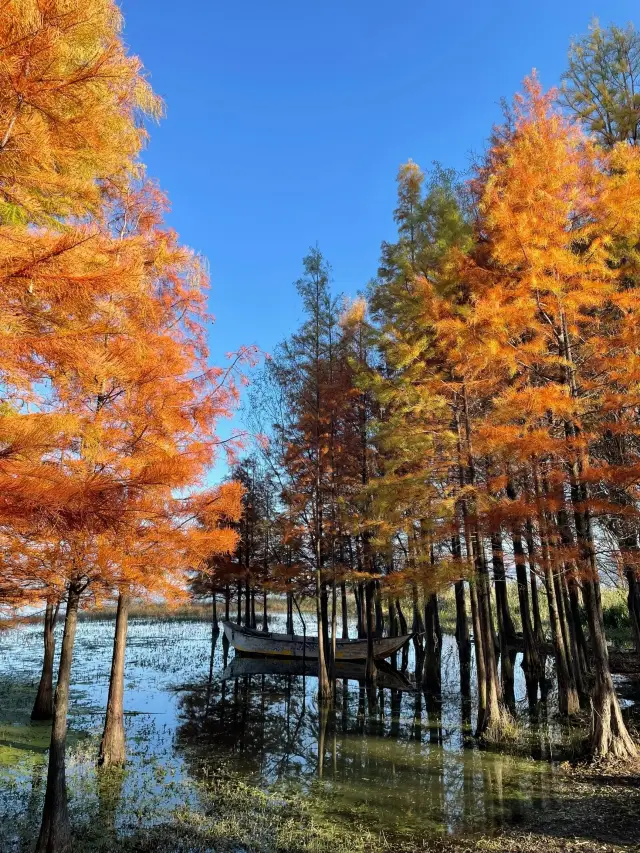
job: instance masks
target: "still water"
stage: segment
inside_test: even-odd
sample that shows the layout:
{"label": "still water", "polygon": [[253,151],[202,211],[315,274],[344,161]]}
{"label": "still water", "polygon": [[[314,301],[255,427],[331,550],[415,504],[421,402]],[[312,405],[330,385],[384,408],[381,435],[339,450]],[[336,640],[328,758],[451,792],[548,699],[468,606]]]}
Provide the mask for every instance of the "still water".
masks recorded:
{"label": "still water", "polygon": [[[515,699],[522,726],[529,732],[531,757],[511,757],[480,750],[468,738],[475,711],[472,702],[461,700],[457,650],[453,636],[443,637],[442,691],[437,697],[415,686],[415,652],[410,646],[404,677],[388,672],[377,689],[366,689],[357,671],[338,681],[336,710],[320,713],[315,697],[318,682],[314,676],[290,671],[286,662],[273,667],[236,658],[220,635],[212,651],[210,624],[196,621],[131,619],[128,638],[125,704],[129,765],[113,821],[122,831],[162,821],[177,806],[197,797],[186,782],[230,773],[270,791],[302,793],[314,797],[333,821],[348,821],[356,814],[371,830],[420,837],[478,830],[522,820],[527,813],[562,795],[552,762],[534,760],[533,756],[553,756],[553,691],[545,715],[532,725],[519,660],[516,664]],[[0,635],[0,834],[8,850],[16,848],[36,821],[43,794],[48,727],[29,723],[29,713],[40,671],[42,642],[39,626],[29,625]],[[98,808],[94,762],[107,693],[114,622],[86,620],[79,623],[73,667],[68,768],[68,781],[75,820],[80,822]],[[269,629],[284,631],[284,617],[272,618]]]}

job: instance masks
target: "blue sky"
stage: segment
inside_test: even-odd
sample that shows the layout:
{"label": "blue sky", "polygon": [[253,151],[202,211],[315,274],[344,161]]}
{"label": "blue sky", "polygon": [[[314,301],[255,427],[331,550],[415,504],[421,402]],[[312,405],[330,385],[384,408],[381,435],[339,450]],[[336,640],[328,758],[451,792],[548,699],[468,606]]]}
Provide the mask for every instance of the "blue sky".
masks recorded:
{"label": "blue sky", "polygon": [[143,60],[153,86],[166,102],[167,117],[155,128],[144,161],[172,199],[170,220],[184,242],[209,258],[212,284],[210,306],[217,319],[209,340],[214,360],[222,361],[226,352],[254,342],[267,352],[296,326],[301,314],[292,283],[300,274],[302,256],[316,241],[333,267],[336,290],[355,294],[376,272],[381,239],[394,237],[395,176],[399,164],[411,158],[426,168],[434,161],[465,170],[472,152],[481,150],[494,122],[500,118],[499,98],[511,97],[534,66],[546,88],[559,82],[571,37],[584,33],[594,15],[602,24],[631,22],[638,3],[628,0],[394,0],[122,0],[127,45]]}

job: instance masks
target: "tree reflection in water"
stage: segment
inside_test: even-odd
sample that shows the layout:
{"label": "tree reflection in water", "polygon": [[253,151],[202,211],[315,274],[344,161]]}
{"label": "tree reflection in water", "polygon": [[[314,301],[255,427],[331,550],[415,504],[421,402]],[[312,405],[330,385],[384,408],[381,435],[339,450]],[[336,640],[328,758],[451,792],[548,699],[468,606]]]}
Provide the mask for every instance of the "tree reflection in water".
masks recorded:
{"label": "tree reflection in water", "polygon": [[[299,662],[236,661],[224,647],[221,662],[229,667],[212,667],[208,683],[189,687],[181,696],[176,744],[194,776],[214,774],[222,769],[269,788],[292,786],[320,799],[333,815],[346,817],[356,811],[385,831],[455,831],[519,820],[525,808],[535,808],[544,797],[552,767],[468,747],[466,732],[472,709],[467,689],[461,697],[460,670],[450,672],[444,657],[440,692],[428,688],[422,676],[424,660],[418,643],[410,656],[411,679],[403,685],[365,687],[364,668],[359,679],[351,671],[337,681],[335,708],[319,710],[315,697],[317,681],[308,665],[303,675]],[[542,736],[531,745],[539,755],[543,750]]]}

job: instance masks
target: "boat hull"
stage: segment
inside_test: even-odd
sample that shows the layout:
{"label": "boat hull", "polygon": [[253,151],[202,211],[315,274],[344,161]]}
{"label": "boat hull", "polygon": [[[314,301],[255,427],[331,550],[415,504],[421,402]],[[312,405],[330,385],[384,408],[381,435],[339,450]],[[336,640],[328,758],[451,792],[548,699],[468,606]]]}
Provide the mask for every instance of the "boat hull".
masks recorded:
{"label": "boat hull", "polygon": [[[226,637],[234,649],[245,654],[290,658],[318,659],[318,642],[316,637],[302,637],[298,635],[277,634],[248,629],[226,620],[223,624]],[[348,640],[338,639],[336,643],[336,660],[367,660],[367,639]],[[393,637],[377,638],[373,640],[374,658],[383,659],[390,657],[410,639],[412,635],[406,635],[401,637]]]}

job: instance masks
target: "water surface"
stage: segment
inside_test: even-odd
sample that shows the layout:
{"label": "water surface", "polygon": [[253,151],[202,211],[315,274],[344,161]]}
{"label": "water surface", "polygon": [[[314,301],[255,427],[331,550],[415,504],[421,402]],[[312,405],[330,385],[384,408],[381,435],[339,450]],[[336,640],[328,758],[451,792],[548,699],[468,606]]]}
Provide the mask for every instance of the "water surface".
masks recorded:
{"label": "water surface", "polygon": [[[471,701],[462,699],[455,639],[444,636],[441,692],[434,694],[415,682],[416,655],[412,646],[406,656],[405,689],[367,688],[358,677],[338,681],[335,710],[321,713],[316,700],[317,678],[254,665],[249,674],[233,662],[234,653],[219,636],[212,653],[210,624],[196,621],[131,619],[127,649],[125,707],[129,765],[109,820],[123,832],[164,820],[178,804],[198,808],[197,788],[186,783],[230,774],[269,791],[301,793],[314,799],[331,820],[349,822],[356,816],[374,831],[425,838],[436,834],[480,830],[522,820],[528,812],[562,796],[552,762],[502,755],[477,749],[468,735],[475,710]],[[41,665],[42,644],[40,626],[30,625],[0,635],[0,835],[15,849],[36,824],[43,796],[48,726],[28,721]],[[105,817],[93,761],[102,725],[107,692],[114,622],[88,620],[79,622],[72,677],[68,779],[75,822]],[[521,670],[516,660],[515,694],[517,715],[530,734],[531,754],[548,756],[555,738],[552,691],[546,713],[532,726]],[[284,630],[284,619],[276,615],[270,622],[271,630]]]}

